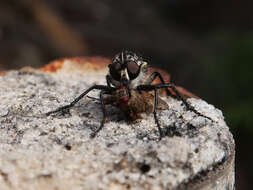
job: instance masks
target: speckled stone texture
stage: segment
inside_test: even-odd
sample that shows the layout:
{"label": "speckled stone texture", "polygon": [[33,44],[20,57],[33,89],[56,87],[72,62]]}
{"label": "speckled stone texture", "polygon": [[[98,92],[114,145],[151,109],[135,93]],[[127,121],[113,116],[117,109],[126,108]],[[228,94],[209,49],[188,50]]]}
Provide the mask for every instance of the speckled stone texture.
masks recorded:
{"label": "speckled stone texture", "polygon": [[[46,117],[42,114],[69,103],[91,85],[95,84],[105,84],[106,67],[96,70],[89,69],[84,70],[72,65],[71,61],[65,60],[61,69],[54,73],[50,73],[26,69],[18,71],[11,71],[0,77],[0,190],[18,189],[27,190],[54,189],[65,190],[72,189],[76,190],[87,189],[172,189],[201,189],[232,190],[234,186],[234,140],[225,122],[221,111],[202,100],[191,98],[187,100],[195,109],[214,120],[212,121],[186,110],[182,102],[172,98],[162,97],[167,102],[169,109],[158,111],[158,117],[164,132],[167,136],[158,141],[159,134],[152,114],[148,115],[144,114],[142,119],[132,123],[124,120],[118,108],[107,105],[108,119],[104,127],[94,139],[90,139],[90,134],[98,127],[102,118],[102,113],[99,102],[85,97],[71,109],[69,114],[63,115],[57,114]],[[93,97],[98,97],[98,91],[92,91],[89,95]]]}

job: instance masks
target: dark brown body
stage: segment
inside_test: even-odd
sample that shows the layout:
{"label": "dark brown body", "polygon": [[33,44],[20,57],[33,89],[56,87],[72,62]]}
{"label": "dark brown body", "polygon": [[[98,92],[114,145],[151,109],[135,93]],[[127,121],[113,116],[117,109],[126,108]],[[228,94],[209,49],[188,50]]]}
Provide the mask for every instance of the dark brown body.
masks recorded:
{"label": "dark brown body", "polygon": [[[106,101],[107,104],[111,104],[119,108],[126,116],[129,120],[133,121],[141,118],[140,114],[143,113],[149,114],[154,112],[154,96],[152,93],[141,91],[140,92],[135,90],[128,90],[125,88],[118,88],[113,94],[113,95],[107,98]],[[158,96],[158,105],[157,109],[168,109],[168,107],[167,103],[160,98]]]}

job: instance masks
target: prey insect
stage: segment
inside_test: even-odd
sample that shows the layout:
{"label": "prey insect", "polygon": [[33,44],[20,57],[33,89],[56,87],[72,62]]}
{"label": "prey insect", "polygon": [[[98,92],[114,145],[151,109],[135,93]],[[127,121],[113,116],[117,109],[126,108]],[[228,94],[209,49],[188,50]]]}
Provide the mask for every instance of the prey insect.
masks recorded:
{"label": "prey insect", "polygon": [[[162,76],[159,72],[154,72],[149,77],[147,73],[148,69],[148,63],[144,59],[133,52],[129,51],[122,51],[113,58],[111,64],[109,64],[109,72],[106,76],[107,85],[93,85],[76,98],[69,104],[58,108],[45,114],[48,116],[58,112],[66,112],[91,91],[94,90],[100,90],[99,100],[101,105],[103,116],[100,125],[91,135],[91,137],[95,137],[104,126],[107,117],[106,104],[110,104],[117,107],[132,121],[142,117],[139,115],[142,113],[153,114],[156,125],[159,132],[159,140],[164,136],[157,116],[157,109],[167,109],[167,104],[158,95],[159,89],[165,89],[168,96],[173,96],[182,101],[187,110],[189,110],[200,116],[208,118],[197,111],[190,105],[188,103],[172,83],[165,83],[165,82]],[[159,78],[161,84],[151,84],[157,78]],[[172,90],[175,95],[170,94]]]}

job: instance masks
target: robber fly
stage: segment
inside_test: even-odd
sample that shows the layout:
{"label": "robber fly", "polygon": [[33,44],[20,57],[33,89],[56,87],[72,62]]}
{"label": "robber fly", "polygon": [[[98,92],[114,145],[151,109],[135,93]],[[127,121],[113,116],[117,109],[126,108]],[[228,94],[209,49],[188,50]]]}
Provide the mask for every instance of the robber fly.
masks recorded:
{"label": "robber fly", "polygon": [[[109,72],[106,76],[107,85],[96,85],[92,86],[85,91],[73,101],[69,104],[47,113],[45,114],[48,116],[54,113],[67,111],[92,90],[100,90],[100,94],[99,99],[103,113],[103,117],[101,121],[100,125],[91,135],[91,137],[95,137],[98,132],[103,128],[106,120],[107,115],[105,105],[109,104],[113,105],[117,107],[131,120],[135,120],[142,117],[139,115],[142,113],[153,113],[155,122],[159,131],[160,136],[160,140],[163,136],[163,135],[157,115],[157,109],[167,109],[167,104],[162,99],[158,97],[158,89],[165,89],[168,96],[172,96],[170,89],[175,93],[176,98],[182,101],[186,108],[201,116],[208,118],[197,111],[191,106],[187,102],[183,97],[177,90],[172,83],[165,83],[162,75],[158,72],[154,72],[149,76],[147,75],[148,69],[148,63],[141,57],[134,53],[130,51],[122,51],[113,58],[111,64],[109,64]],[[160,80],[161,84],[150,84],[158,77]]]}

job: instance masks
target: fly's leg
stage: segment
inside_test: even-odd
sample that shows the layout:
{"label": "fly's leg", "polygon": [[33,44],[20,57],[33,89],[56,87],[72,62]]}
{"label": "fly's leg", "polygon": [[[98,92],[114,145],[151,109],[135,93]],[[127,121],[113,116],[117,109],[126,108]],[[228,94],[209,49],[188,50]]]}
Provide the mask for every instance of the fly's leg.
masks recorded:
{"label": "fly's leg", "polygon": [[[149,85],[158,77],[162,84],[165,84],[165,82],[162,76],[159,72],[153,72],[150,77],[149,77],[145,83],[145,84]],[[166,88],[166,92],[168,96],[170,96],[174,97],[174,95],[172,95],[170,91],[169,92],[168,88]]]}
{"label": "fly's leg", "polygon": [[105,92],[106,91],[101,91],[100,94],[100,100],[103,116],[102,114],[102,118],[99,128],[94,131],[90,136],[92,138],[94,138],[97,134],[104,126],[104,124],[106,120],[106,112],[105,105],[103,97],[103,95]]}
{"label": "fly's leg", "polygon": [[[109,75],[106,75],[106,82],[108,87],[113,88],[112,85],[111,79]],[[90,100],[100,101],[100,99],[98,98],[93,97],[89,96],[86,97],[92,99]],[[110,92],[107,92],[107,94],[110,94]],[[105,102],[105,104],[106,104],[106,103]]]}
{"label": "fly's leg", "polygon": [[210,120],[213,121],[211,118],[202,114],[196,110],[195,109],[195,108],[190,105],[178,91],[172,83],[167,83],[163,84],[149,85],[141,85],[137,86],[136,90],[142,91],[140,90],[147,91],[151,91],[156,89],[167,88],[171,88],[175,93],[178,99],[182,101],[185,106],[186,106],[187,110],[189,110],[200,116],[201,116]]}
{"label": "fly's leg", "polygon": [[[186,101],[186,100],[179,92],[172,83],[166,83],[168,84],[164,84],[166,87],[167,85],[169,89],[170,87],[175,93],[177,97],[181,100],[188,110],[189,110],[200,116],[208,119],[212,121],[213,121],[210,117],[206,116],[199,112]],[[163,88],[163,85],[161,87]]]}
{"label": "fly's leg", "polygon": [[46,113],[45,115],[48,116],[54,113],[61,112],[65,113],[67,109],[68,110],[72,107],[87,94],[91,91],[96,89],[98,90],[102,90],[107,92],[111,92],[115,89],[104,85],[95,85],[91,87],[84,92],[75,99],[70,104],[57,108],[57,109]]}
{"label": "fly's leg", "polygon": [[111,83],[111,79],[109,75],[106,75],[106,80],[107,86],[112,88]]}
{"label": "fly's leg", "polygon": [[92,100],[97,101],[101,101],[99,100],[101,99],[90,96],[87,95],[86,97]]}
{"label": "fly's leg", "polygon": [[159,121],[158,120],[156,110],[157,110],[158,100],[158,94],[157,89],[154,89],[154,95],[155,93],[154,100],[154,109],[153,113],[155,121],[156,124],[159,131],[160,136],[159,139],[160,141],[161,139],[163,134],[162,133],[162,132]]}

